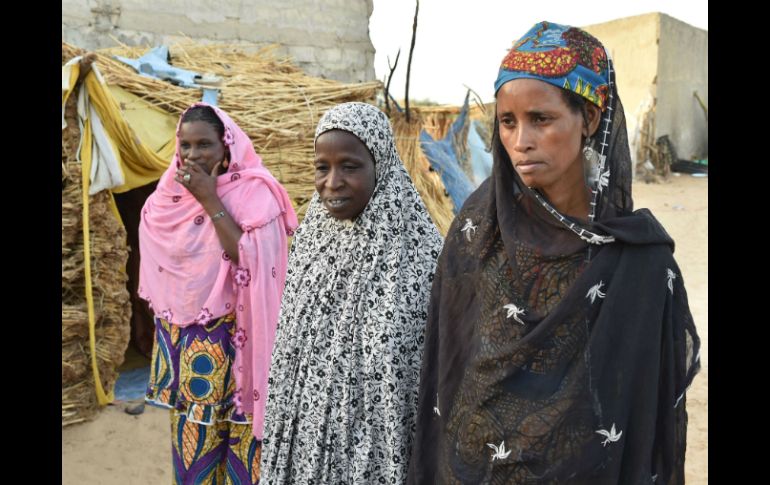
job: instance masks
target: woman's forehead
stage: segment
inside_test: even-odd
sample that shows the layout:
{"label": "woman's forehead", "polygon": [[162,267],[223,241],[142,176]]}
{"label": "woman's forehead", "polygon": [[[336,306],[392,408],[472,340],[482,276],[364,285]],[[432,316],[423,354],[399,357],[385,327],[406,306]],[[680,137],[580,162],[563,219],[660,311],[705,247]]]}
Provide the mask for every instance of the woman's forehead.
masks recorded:
{"label": "woman's forehead", "polygon": [[541,109],[553,109],[567,106],[561,89],[539,80],[522,78],[510,81],[502,85],[497,94],[497,109],[498,113],[512,109],[536,110]]}
{"label": "woman's forehead", "polygon": [[194,120],[181,123],[179,137],[219,137],[216,128],[209,122],[201,120]]}
{"label": "woman's forehead", "polygon": [[334,129],[322,133],[317,137],[315,145],[316,152],[333,152],[350,154],[354,154],[361,157],[374,159],[367,146],[357,135],[348,131],[338,129]]}
{"label": "woman's forehead", "polygon": [[365,145],[365,144],[355,133],[341,129],[331,129],[318,135],[316,142],[323,141],[325,143],[347,143]]}

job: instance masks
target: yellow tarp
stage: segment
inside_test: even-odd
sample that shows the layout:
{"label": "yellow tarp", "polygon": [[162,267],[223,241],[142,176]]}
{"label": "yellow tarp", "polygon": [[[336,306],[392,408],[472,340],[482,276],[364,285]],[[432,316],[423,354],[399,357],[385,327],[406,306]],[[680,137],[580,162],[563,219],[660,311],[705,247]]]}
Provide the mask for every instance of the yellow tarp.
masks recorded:
{"label": "yellow tarp", "polygon": [[[121,165],[126,181],[124,185],[111,189],[115,193],[121,193],[145,185],[158,179],[169,165],[171,158],[165,159],[142,142],[128,123],[121,112],[119,104],[106,84],[102,84],[92,71],[85,79],[84,84],[89,94],[91,102],[95,107],[110,138],[117,146]],[[139,104],[136,100],[131,111],[135,111]],[[171,139],[173,140],[175,125],[171,130]]]}
{"label": "yellow tarp", "polygon": [[173,156],[175,148],[175,133],[178,116],[169,114],[119,86],[109,85],[109,90],[119,106],[125,120],[142,143],[164,161],[164,171]]}
{"label": "yellow tarp", "polygon": [[[169,165],[175,148],[176,117],[164,112],[117,86],[108,86],[95,69],[85,77],[81,89],[86,89],[111,142],[115,148],[125,179],[125,184],[110,190],[116,193],[121,193],[150,183],[158,179]],[[89,222],[89,191],[92,156],[92,135],[91,120],[86,118],[81,138],[79,158],[82,164],[83,224],[85,291],[88,312],[89,344],[97,398],[99,405],[106,405],[114,400],[113,389],[106,393],[101,383],[96,358],[95,323],[91,273]],[[76,62],[62,67],[62,108],[74,89],[80,70],[80,64]],[[112,198],[112,208],[117,220],[123,223]]]}

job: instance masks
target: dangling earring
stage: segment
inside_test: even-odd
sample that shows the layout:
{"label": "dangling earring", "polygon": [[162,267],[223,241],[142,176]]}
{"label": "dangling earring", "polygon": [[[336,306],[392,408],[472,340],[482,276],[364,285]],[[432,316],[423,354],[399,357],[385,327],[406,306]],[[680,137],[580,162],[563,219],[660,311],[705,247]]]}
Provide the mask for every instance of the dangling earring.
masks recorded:
{"label": "dangling earring", "polygon": [[228,168],[230,161],[229,163],[229,158],[230,154],[229,149],[227,149],[224,155],[224,159],[222,163],[222,167],[226,170]]}
{"label": "dangling earring", "polygon": [[592,165],[596,166],[598,169],[599,159],[599,153],[594,149],[592,145],[593,141],[590,136],[588,137],[583,148],[583,152],[584,156],[588,162]]}
{"label": "dangling earring", "polygon": [[583,154],[586,161],[585,170],[585,175],[588,185],[591,186],[595,183],[599,175],[599,164],[600,160],[599,153],[593,148],[591,137],[588,137],[583,148]]}

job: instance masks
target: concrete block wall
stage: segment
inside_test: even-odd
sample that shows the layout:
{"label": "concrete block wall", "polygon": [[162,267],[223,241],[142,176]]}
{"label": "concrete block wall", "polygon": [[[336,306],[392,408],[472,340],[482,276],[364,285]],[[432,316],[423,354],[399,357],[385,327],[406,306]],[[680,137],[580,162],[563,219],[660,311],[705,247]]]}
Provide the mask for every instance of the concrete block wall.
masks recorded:
{"label": "concrete block wall", "polygon": [[243,0],[216,2],[205,0],[166,0],[162,2],[151,0],[62,0],[62,37],[64,41],[89,49],[105,48],[117,45],[114,39],[129,45],[144,45],[153,46],[172,43],[186,36],[202,41],[238,43],[257,47],[275,43],[280,44],[277,55],[289,55],[309,74],[345,82],[361,82],[374,80],[374,48],[369,37],[368,24],[373,8],[373,0]]}

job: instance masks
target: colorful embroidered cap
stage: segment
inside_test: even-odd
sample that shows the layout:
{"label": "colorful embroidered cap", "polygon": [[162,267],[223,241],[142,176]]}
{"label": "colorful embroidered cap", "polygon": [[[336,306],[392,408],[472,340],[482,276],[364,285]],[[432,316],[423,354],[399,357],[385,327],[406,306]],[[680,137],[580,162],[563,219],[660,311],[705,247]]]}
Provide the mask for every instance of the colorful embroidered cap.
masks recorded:
{"label": "colorful embroidered cap", "polygon": [[605,49],[597,39],[579,28],[542,21],[532,27],[522,38],[517,41],[503,60],[495,84],[495,95],[503,84],[514,79],[527,78],[542,80],[555,86],[575,92],[605,110],[609,86],[609,64]]}

